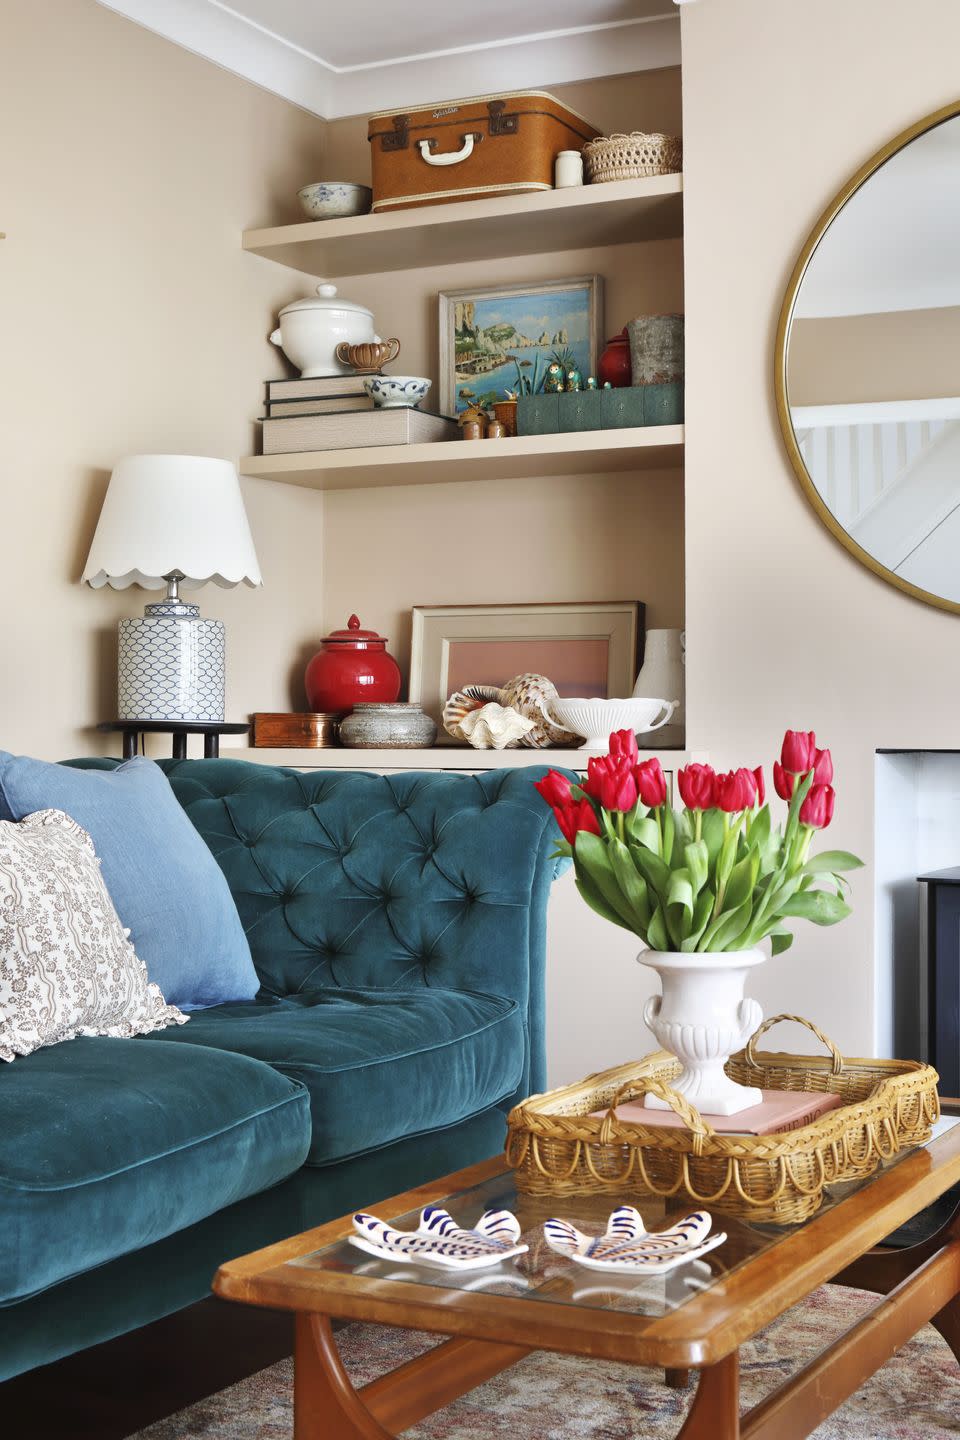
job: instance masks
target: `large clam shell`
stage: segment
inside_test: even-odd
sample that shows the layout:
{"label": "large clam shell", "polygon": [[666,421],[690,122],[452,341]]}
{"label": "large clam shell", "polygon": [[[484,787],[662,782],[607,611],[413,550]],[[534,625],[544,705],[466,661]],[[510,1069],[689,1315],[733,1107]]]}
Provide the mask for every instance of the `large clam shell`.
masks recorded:
{"label": "large clam shell", "polygon": [[460,732],[474,748],[500,750],[517,746],[532,729],[534,721],[521,715],[516,709],[491,701],[466,715],[460,725]]}
{"label": "large clam shell", "polygon": [[447,733],[457,740],[466,740],[467,736],[461,730],[460,726],[465,717],[491,701],[502,702],[503,693],[498,687],[487,685],[471,685],[452,694],[444,705],[442,713],[442,723]]}
{"label": "large clam shell", "polygon": [[575,746],[580,744],[582,738],[562,728],[551,719],[545,702],[558,697],[557,687],[546,676],[533,673],[525,673],[515,677],[507,683],[499,697],[502,704],[513,708],[534,722],[532,727],[519,742],[521,746],[533,748],[544,748],[551,745]]}

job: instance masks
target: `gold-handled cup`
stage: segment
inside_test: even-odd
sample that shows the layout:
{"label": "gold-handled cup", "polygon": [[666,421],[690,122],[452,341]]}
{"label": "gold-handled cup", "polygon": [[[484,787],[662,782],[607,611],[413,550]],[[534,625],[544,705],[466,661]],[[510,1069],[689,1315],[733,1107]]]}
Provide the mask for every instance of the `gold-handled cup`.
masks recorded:
{"label": "gold-handled cup", "polygon": [[399,355],[401,347],[399,339],[393,338],[386,341],[363,342],[356,344],[341,342],[336,346],[335,353],[337,359],[341,364],[348,365],[358,373],[372,374],[378,372],[384,365],[393,362]]}

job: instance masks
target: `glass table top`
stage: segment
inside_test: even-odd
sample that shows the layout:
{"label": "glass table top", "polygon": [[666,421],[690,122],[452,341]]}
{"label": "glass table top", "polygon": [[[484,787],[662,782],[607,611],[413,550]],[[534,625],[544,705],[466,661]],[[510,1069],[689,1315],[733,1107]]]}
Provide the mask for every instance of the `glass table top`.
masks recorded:
{"label": "glass table top", "polygon": [[[632,1200],[621,1195],[564,1198],[533,1196],[517,1191],[512,1171],[505,1171],[479,1184],[437,1200],[463,1228],[472,1228],[485,1210],[508,1209],[519,1219],[528,1252],[488,1269],[456,1272],[427,1265],[372,1257],[344,1239],[315,1252],[284,1262],[289,1266],[380,1281],[396,1280],[451,1294],[477,1293],[656,1318],[678,1308],[804,1226],[761,1225],[714,1213],[712,1233],[723,1230],[729,1238],[716,1249],[663,1275],[621,1275],[587,1269],[550,1249],[543,1235],[543,1221],[553,1217],[565,1218],[589,1235],[604,1232],[611,1211],[618,1203],[635,1203],[649,1231],[666,1228],[697,1207],[678,1198],[664,1202],[648,1196]],[[829,1187],[816,1219],[851,1195],[874,1184],[876,1177]],[[419,1209],[393,1216],[389,1200],[371,1211],[402,1230],[415,1230],[419,1221]],[[908,1149],[876,1174],[883,1174],[913,1152]],[[934,1136],[959,1121],[940,1121]]]}

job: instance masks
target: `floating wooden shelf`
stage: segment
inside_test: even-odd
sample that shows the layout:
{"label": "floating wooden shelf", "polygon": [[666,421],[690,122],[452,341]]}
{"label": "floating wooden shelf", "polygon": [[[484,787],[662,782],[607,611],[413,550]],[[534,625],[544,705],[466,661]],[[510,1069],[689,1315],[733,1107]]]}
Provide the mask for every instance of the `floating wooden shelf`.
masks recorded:
{"label": "floating wooden shelf", "polygon": [[320,490],[401,486],[434,483],[467,482],[567,474],[604,474],[612,472],[675,468],[683,463],[683,426],[660,426],[472,441],[455,441],[246,457],[239,462],[242,474]]}
{"label": "floating wooden shelf", "polygon": [[[451,745],[420,749],[387,749],[335,747],[318,749],[228,748],[224,744],[221,749],[222,759],[241,759],[257,763],[296,768],[379,770],[431,770],[476,771],[537,765],[585,771],[590,755],[606,752],[583,749],[523,749],[496,751]],[[665,772],[672,772],[695,757],[688,751],[661,749],[641,752],[641,759],[659,756]]]}
{"label": "floating wooden shelf", "polygon": [[243,235],[243,249],[324,279],[563,250],[597,247],[682,236],[682,175],[674,174],[502,198],[436,205],[396,212],[248,230]]}

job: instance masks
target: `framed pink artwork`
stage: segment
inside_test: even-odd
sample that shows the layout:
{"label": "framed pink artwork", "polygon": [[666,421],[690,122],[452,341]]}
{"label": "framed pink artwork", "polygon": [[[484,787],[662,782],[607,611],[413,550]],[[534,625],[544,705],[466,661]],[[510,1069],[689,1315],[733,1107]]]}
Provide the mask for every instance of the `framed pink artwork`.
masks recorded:
{"label": "framed pink artwork", "polygon": [[410,697],[439,722],[442,708],[450,694],[471,684],[503,685],[518,674],[533,672],[549,677],[562,696],[615,697],[631,695],[639,665],[643,632],[643,603],[635,601],[542,604],[419,606],[413,608]]}

